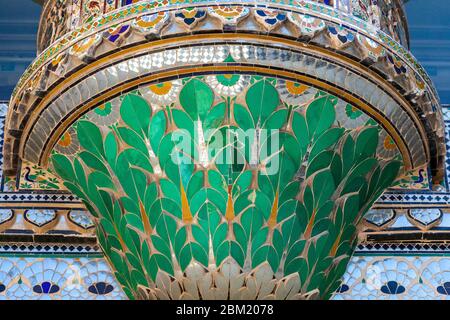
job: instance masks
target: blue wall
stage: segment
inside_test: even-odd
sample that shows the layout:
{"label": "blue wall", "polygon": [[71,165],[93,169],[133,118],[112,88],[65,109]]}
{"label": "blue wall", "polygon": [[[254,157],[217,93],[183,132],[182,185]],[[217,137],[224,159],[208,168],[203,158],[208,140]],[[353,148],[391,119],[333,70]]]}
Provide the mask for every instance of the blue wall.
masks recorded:
{"label": "blue wall", "polygon": [[450,7],[450,1],[446,0],[411,0],[406,4],[407,14],[409,22],[411,42],[411,49],[413,53],[426,69],[432,78],[439,92],[442,103],[450,104]]}
{"label": "blue wall", "polygon": [[0,0],[0,96],[0,100],[8,100],[16,82],[20,76],[36,55],[36,34],[41,7],[31,0]]}

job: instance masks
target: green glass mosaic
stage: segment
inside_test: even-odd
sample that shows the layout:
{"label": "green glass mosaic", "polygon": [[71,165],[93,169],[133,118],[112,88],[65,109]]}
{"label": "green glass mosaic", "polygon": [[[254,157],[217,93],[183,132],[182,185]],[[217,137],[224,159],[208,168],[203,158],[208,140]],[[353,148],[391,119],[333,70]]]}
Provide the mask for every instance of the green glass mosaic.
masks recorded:
{"label": "green glass mosaic", "polygon": [[[108,259],[114,268],[116,277],[130,298],[139,298],[142,288],[154,288],[160,273],[181,278],[191,264],[199,264],[206,270],[217,269],[230,258],[238,264],[243,273],[249,273],[267,262],[276,278],[298,273],[300,280],[299,292],[303,294],[315,292],[315,298],[328,299],[338,286],[355,246],[356,225],[383,191],[395,181],[401,165],[400,161],[382,158],[376,153],[381,129],[370,121],[353,128],[342,127],[337,119],[338,98],[317,90],[312,94],[305,85],[273,78],[232,74],[226,75],[195,77],[142,87],[90,112],[73,125],[73,138],[81,147],[74,153],[53,152],[52,159],[54,170],[64,181],[66,187],[83,200],[95,219],[99,241]],[[344,103],[343,111],[355,118],[361,116]]]}

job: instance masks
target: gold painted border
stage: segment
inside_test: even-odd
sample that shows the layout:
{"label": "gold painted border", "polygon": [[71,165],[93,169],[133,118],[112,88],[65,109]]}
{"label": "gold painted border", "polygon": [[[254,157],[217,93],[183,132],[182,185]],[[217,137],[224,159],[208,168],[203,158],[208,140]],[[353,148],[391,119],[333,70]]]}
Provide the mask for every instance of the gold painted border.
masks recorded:
{"label": "gold painted border", "polygon": [[[1,203],[1,208],[14,209],[52,209],[57,210],[78,209],[85,208],[84,204],[80,200],[80,202],[55,203],[49,202],[5,202]],[[85,210],[87,209],[82,209]]]}
{"label": "gold painted border", "polygon": [[396,210],[407,209],[414,209],[435,208],[450,208],[450,203],[444,204],[432,203],[424,205],[423,203],[421,204],[416,204],[412,203],[408,204],[409,203],[401,204],[390,204],[376,203],[370,208],[373,209],[392,209]]}
{"label": "gold painted border", "polygon": [[[134,46],[108,55],[96,61],[77,71],[53,88],[40,102],[30,116],[25,126],[19,148],[19,153],[23,158],[24,152],[24,141],[27,140],[31,130],[41,111],[67,87],[74,84],[81,78],[88,74],[95,69],[114,63],[118,60],[123,60],[139,54],[147,52],[151,49],[155,50],[169,44],[182,42],[189,43],[202,42],[202,40],[211,40],[217,42],[223,40],[244,40],[249,39],[272,45],[278,43],[297,48],[303,51],[317,56],[317,53],[320,53],[330,60],[334,60],[344,65],[356,70],[365,75],[394,98],[404,109],[414,121],[423,141],[427,141],[425,131],[418,116],[403,96],[399,95],[395,88],[383,78],[371,70],[366,67],[356,63],[351,59],[334,52],[316,46],[278,37],[266,35],[248,34],[217,34],[207,34],[191,35],[168,39],[154,41]],[[430,158],[430,153],[429,146],[425,143],[423,143],[426,154],[427,162]],[[44,153],[44,162],[41,155],[40,163],[46,164],[48,155],[47,146]],[[333,88],[326,83],[310,78],[312,82],[320,83],[325,88]],[[408,160],[405,162],[406,168],[412,168],[412,163],[410,157],[403,157]],[[351,97],[345,91],[333,87],[336,91],[340,91],[343,97]],[[366,109],[370,109],[369,106],[358,99],[357,107],[364,103]],[[148,77],[138,79],[139,83]],[[394,139],[394,134],[388,130],[388,131]],[[179,72],[173,72],[177,75],[183,73]],[[191,67],[197,70],[201,68],[196,67]],[[237,66],[233,66],[235,71]],[[215,67],[213,70],[218,71]],[[101,96],[106,99],[105,95]],[[407,149],[405,145],[402,147]],[[404,151],[401,151],[404,156]],[[127,87],[125,83],[124,88]]]}
{"label": "gold painted border", "polygon": [[39,160],[40,165],[47,166],[49,157],[52,150],[59,138],[68,128],[73,123],[83,114],[87,111],[111,97],[127,91],[143,83],[148,83],[156,81],[160,79],[194,73],[223,72],[227,73],[239,71],[240,72],[253,72],[265,74],[269,74],[295,79],[298,81],[326,90],[354,104],[355,106],[380,122],[396,143],[403,157],[406,169],[409,170],[412,166],[411,158],[407,147],[403,139],[398,133],[395,127],[373,108],[354,96],[340,89],[313,78],[301,75],[290,71],[276,70],[265,67],[247,66],[236,66],[227,66],[193,67],[180,70],[162,72],[155,75],[151,75],[128,82],[113,89],[101,95],[85,104],[70,114],[56,129],[46,144]]}

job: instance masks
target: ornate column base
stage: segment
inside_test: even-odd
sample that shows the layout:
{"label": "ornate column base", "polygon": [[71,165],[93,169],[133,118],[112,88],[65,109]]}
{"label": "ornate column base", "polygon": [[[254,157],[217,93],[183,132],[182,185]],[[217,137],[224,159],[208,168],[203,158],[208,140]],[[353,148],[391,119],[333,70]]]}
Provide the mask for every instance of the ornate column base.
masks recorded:
{"label": "ornate column base", "polygon": [[[82,199],[95,218],[99,242],[129,298],[210,299],[327,299],[337,289],[355,245],[358,222],[386,188],[392,185],[400,169],[400,161],[384,158],[379,148],[378,137],[386,134],[374,121],[362,114],[348,118],[345,126],[342,121],[342,108],[350,108],[338,98],[300,83],[280,78],[231,73],[216,75],[205,75],[144,85],[91,111],[75,123],[63,136],[54,149],[52,161],[55,172],[64,180],[68,189]],[[368,119],[359,118],[357,127],[350,123],[360,116]]]}

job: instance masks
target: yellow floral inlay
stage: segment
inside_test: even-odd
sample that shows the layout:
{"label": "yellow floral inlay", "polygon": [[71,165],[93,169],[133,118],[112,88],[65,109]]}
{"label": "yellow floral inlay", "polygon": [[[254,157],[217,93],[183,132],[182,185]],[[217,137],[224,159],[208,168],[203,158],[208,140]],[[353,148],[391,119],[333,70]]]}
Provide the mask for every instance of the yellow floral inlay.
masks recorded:
{"label": "yellow floral inlay", "polygon": [[278,206],[279,198],[279,194],[277,190],[275,197],[272,207],[270,216],[269,217],[268,224],[270,228],[274,228],[275,227],[277,223]]}
{"label": "yellow floral inlay", "polygon": [[390,136],[386,136],[386,138],[384,140],[384,148],[387,150],[392,150],[396,148],[396,146],[393,140]]}
{"label": "yellow floral inlay", "polygon": [[194,219],[193,218],[188,201],[186,193],[183,186],[181,182],[180,183],[181,196],[182,214],[182,220],[185,222],[190,222]]}
{"label": "yellow floral inlay", "polygon": [[286,89],[287,89],[289,93],[297,95],[299,95],[306,91],[308,88],[308,86],[296,82],[290,81],[286,81]]}
{"label": "yellow floral inlay", "polygon": [[161,83],[149,86],[149,88],[154,94],[161,95],[165,95],[169,93],[172,87],[172,83],[170,82],[163,82],[165,83]]}
{"label": "yellow floral inlay", "polygon": [[229,186],[228,189],[228,198],[227,202],[226,211],[225,217],[227,221],[231,222],[234,218],[235,217],[233,204],[231,190],[231,186]]}
{"label": "yellow floral inlay", "polygon": [[71,136],[67,131],[61,138],[58,143],[59,146],[63,147],[67,147],[71,144],[72,140]]}

